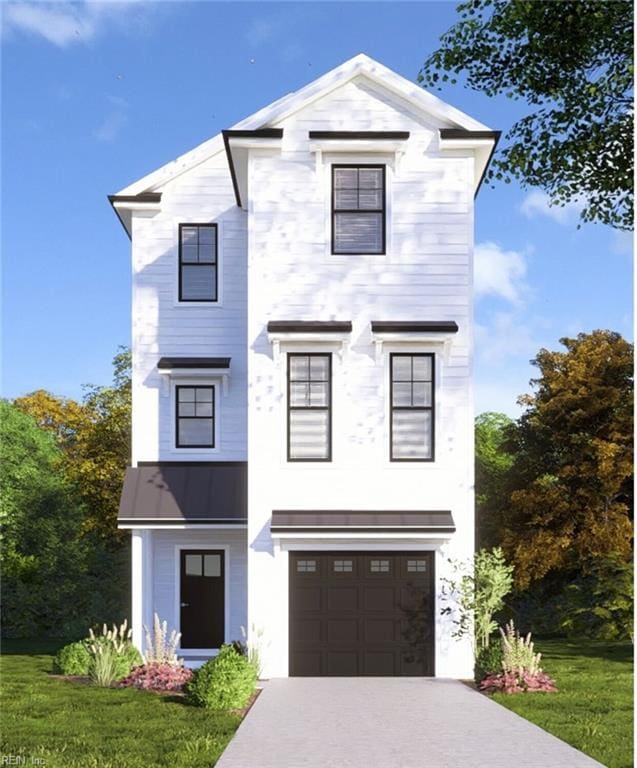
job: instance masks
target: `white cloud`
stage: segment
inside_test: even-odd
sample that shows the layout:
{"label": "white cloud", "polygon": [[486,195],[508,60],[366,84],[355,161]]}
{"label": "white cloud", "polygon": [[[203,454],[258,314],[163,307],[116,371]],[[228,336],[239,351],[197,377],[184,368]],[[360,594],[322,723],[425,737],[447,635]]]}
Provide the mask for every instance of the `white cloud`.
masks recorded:
{"label": "white cloud", "polygon": [[105,96],[110,105],[110,108],[101,124],[94,130],[93,135],[98,141],[108,143],[114,141],[128,121],[128,103],[120,97],[109,95]]}
{"label": "white cloud", "polygon": [[497,296],[515,305],[521,304],[524,294],[529,290],[525,281],[526,271],[526,260],[524,255],[518,251],[502,249],[498,244],[491,241],[476,244],[474,255],[474,292],[477,299],[488,295]]}
{"label": "white cloud", "polygon": [[20,33],[38,36],[59,47],[64,48],[74,43],[88,43],[109,26],[118,25],[127,30],[139,27],[140,22],[144,24],[144,13],[154,5],[133,0],[123,0],[116,2],[86,1],[81,2],[43,2],[5,3],[2,8],[2,31],[5,36],[14,33]]}
{"label": "white cloud", "polygon": [[495,312],[484,322],[477,321],[475,325],[475,338],[476,354],[479,359],[489,363],[499,362],[512,358],[531,359],[542,345],[535,338],[528,319],[512,312]]}
{"label": "white cloud", "polygon": [[559,224],[565,225],[573,223],[578,219],[583,206],[581,202],[573,202],[563,206],[555,205],[551,205],[551,198],[547,193],[539,190],[532,190],[525,197],[520,207],[520,211],[528,218],[534,218],[538,216],[543,216],[550,219]]}

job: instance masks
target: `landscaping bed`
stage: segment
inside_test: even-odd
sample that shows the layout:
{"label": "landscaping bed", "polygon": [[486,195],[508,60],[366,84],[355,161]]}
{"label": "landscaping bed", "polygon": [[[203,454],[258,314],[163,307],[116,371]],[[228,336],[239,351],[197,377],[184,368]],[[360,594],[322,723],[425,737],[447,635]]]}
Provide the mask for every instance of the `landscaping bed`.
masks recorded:
{"label": "landscaping bed", "polygon": [[537,639],[537,647],[542,653],[542,667],[548,671],[557,683],[558,693],[529,693],[510,695],[499,693],[493,695],[494,700],[594,758],[609,768],[633,768],[633,646],[628,643],[608,643],[588,641],[550,640]]}
{"label": "landscaping bed", "polygon": [[184,704],[182,696],[160,695],[131,688],[113,688],[73,683],[50,674],[55,652],[63,643],[38,643],[31,641],[5,640],[2,645],[0,664],[0,704],[3,711],[0,756],[24,756],[25,764],[44,765],[48,768],[144,768],[167,766],[171,768],[209,768],[214,765],[232,737],[241,720],[238,714],[217,712]]}

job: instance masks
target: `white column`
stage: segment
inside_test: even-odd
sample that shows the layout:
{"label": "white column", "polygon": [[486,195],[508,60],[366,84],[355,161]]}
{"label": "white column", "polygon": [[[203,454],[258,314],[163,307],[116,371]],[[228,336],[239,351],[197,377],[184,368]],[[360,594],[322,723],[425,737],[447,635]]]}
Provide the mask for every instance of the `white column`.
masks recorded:
{"label": "white column", "polygon": [[153,601],[153,539],[151,530],[144,530],[134,529],[132,533],[131,552],[132,574],[131,584],[132,602],[131,620],[133,632],[133,643],[143,653],[144,625],[152,627]]}

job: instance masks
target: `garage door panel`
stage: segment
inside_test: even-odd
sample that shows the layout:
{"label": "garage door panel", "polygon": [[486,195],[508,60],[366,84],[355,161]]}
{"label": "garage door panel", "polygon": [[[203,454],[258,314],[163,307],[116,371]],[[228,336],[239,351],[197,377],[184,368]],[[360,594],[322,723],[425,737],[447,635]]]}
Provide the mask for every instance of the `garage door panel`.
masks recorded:
{"label": "garage door panel", "polygon": [[356,611],[358,607],[358,588],[356,585],[350,586],[346,586],[341,583],[331,585],[327,591],[327,609],[330,611]]}
{"label": "garage door panel", "polygon": [[326,623],[327,627],[327,642],[334,645],[345,644],[349,644],[356,645],[359,641],[359,621],[354,617],[353,619],[328,619]]}
{"label": "garage door panel", "polygon": [[[346,676],[365,675],[434,675],[434,561],[432,552],[345,552],[309,553],[291,552],[290,557],[290,674]],[[298,567],[299,559],[303,561],[301,571]]]}
{"label": "garage door panel", "polygon": [[322,587],[318,585],[292,589],[291,600],[291,607],[294,612],[309,612],[321,610],[321,605]]}

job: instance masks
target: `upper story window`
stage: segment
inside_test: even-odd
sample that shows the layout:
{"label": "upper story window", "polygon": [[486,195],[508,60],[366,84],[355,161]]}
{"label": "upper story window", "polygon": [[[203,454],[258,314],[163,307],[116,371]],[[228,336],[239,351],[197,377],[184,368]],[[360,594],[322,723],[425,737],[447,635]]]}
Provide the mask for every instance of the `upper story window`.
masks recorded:
{"label": "upper story window", "polygon": [[176,448],[215,448],[215,391],[214,386],[175,386],[176,412]]}
{"label": "upper story window", "polygon": [[183,302],[216,302],[218,298],[218,232],[216,224],[179,224],[179,300]]}
{"label": "upper story window", "polygon": [[386,209],[385,204],[385,165],[332,165],[332,254],[385,254]]}
{"label": "upper story window", "polygon": [[309,354],[288,353],[288,461],[331,461],[331,354]]}
{"label": "upper story window", "polygon": [[430,353],[416,354],[397,354],[390,355],[391,396],[390,457],[392,461],[432,461],[434,457],[434,355]]}

